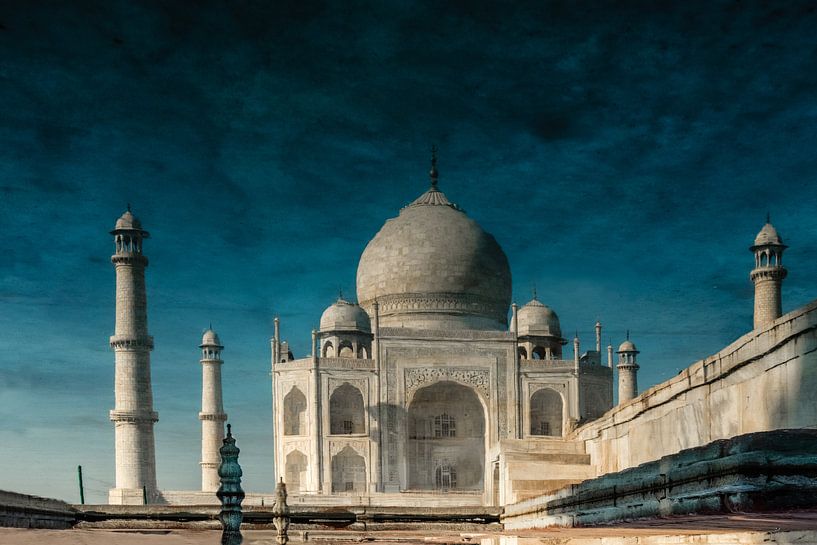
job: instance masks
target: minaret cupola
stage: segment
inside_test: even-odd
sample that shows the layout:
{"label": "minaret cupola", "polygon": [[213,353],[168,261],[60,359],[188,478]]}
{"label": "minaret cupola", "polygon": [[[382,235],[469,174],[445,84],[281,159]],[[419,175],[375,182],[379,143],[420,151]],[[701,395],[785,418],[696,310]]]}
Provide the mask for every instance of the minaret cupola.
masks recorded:
{"label": "minaret cupola", "polygon": [[760,328],[772,322],[782,315],[781,289],[782,281],[787,277],[787,271],[783,266],[782,260],[783,252],[787,247],[767,216],[767,221],[756,237],[754,243],[750,248],[755,257],[755,267],[751,272],[750,277],[755,286],[754,309],[754,329]]}
{"label": "minaret cupola", "polygon": [[619,404],[623,403],[636,397],[638,393],[637,382],[637,373],[639,366],[637,363],[637,355],[639,352],[634,344],[629,338],[629,331],[627,331],[627,338],[619,347],[617,352],[619,359],[617,367],[619,374]]}

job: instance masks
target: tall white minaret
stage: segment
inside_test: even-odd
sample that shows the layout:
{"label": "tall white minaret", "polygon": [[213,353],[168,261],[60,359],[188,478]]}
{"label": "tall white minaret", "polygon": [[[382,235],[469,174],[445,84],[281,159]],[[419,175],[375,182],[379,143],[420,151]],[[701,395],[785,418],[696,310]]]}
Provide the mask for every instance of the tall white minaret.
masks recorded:
{"label": "tall white minaret", "polygon": [[115,408],[109,413],[115,427],[115,488],[109,491],[109,504],[139,504],[157,499],[154,438],[153,427],[159,416],[153,409],[150,367],[150,353],[153,348],[153,338],[148,335],[145,272],[148,262],[142,251],[142,243],[149,235],[130,211],[130,207],[117,221],[112,234],[115,238],[115,253],[111,259],[116,271],[116,317],[115,332],[109,341],[115,353]]}
{"label": "tall white minaret", "polygon": [[767,217],[767,221],[758,234],[750,250],[755,254],[755,267],[751,272],[750,277],[755,286],[754,309],[754,329],[760,328],[772,322],[782,315],[781,292],[781,285],[787,274],[787,270],[783,267],[782,260],[783,251],[787,248]]}
{"label": "tall white minaret", "polygon": [[620,346],[617,352],[619,355],[619,361],[617,367],[619,374],[619,404],[623,403],[632,399],[638,395],[637,378],[637,372],[639,368],[636,357],[639,352],[634,344],[629,339],[629,330],[626,339]]}
{"label": "tall white minaret", "polygon": [[202,423],[202,455],[200,464],[202,472],[202,491],[209,492],[216,492],[220,485],[220,480],[217,472],[220,461],[219,449],[222,445],[224,437],[224,422],[228,419],[223,409],[222,392],[221,367],[223,363],[221,357],[222,345],[217,334],[210,328],[205,331],[200,347],[202,351],[202,357],[200,361],[202,368],[202,409],[198,416]]}

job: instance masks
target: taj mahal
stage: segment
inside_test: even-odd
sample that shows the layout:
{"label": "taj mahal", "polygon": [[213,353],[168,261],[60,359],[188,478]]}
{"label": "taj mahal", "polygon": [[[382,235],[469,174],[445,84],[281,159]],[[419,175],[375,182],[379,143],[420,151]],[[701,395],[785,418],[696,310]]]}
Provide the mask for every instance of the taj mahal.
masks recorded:
{"label": "taj mahal", "polygon": [[[639,393],[638,386],[639,352],[629,335],[616,346],[602,346],[602,323],[595,322],[595,338],[587,343],[565,336],[557,313],[536,297],[520,306],[512,302],[511,266],[499,243],[440,190],[435,157],[430,170],[430,188],[388,220],[363,249],[356,274],[356,303],[341,297],[326,308],[311,335],[311,355],[295,359],[280,331],[287,326],[275,318],[270,347],[274,452],[270,452],[270,468],[285,481],[295,503],[322,505],[512,505],[555,492],[569,485],[622,470],[716,440],[757,431],[817,427],[817,405],[808,391],[817,384],[817,302],[781,315],[781,285],[787,274],[782,259],[786,244],[768,221],[751,244],[750,278],[755,287],[754,325],[751,331],[716,354],[695,363],[670,380]],[[108,497],[111,504],[153,503],[196,504],[216,502],[218,454],[227,417],[222,400],[222,342],[213,330],[206,331],[201,341],[202,405],[201,491],[160,490],[156,481],[153,427],[159,418],[152,401],[150,359],[153,342],[148,332],[143,244],[149,233],[128,209],[115,225],[116,327],[110,342],[115,354],[115,406],[109,414],[115,429],[116,485]],[[249,493],[247,503],[264,501]]]}

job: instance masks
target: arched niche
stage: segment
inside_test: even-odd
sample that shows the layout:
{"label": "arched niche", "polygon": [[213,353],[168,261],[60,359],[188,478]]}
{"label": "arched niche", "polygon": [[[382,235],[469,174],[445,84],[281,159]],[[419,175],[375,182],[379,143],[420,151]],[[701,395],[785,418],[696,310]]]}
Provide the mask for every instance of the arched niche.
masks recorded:
{"label": "arched niche", "polygon": [[332,478],[332,493],[364,493],[366,490],[366,466],[364,458],[360,455],[350,446],[346,446],[332,458],[331,464]]}
{"label": "arched niche", "polygon": [[363,396],[359,389],[348,383],[344,383],[333,391],[329,399],[330,419],[330,434],[365,434],[365,410]]}
{"label": "arched niche", "polygon": [[306,435],[306,399],[303,393],[294,385],[284,399],[284,435]]}
{"label": "arched niche", "polygon": [[306,483],[307,459],[304,454],[297,450],[293,450],[286,456],[285,465],[285,480],[288,491],[292,494],[298,494]]}
{"label": "arched niche", "polygon": [[531,396],[530,403],[530,435],[539,436],[562,436],[563,404],[562,396],[557,392],[550,388],[543,388],[538,390]]}

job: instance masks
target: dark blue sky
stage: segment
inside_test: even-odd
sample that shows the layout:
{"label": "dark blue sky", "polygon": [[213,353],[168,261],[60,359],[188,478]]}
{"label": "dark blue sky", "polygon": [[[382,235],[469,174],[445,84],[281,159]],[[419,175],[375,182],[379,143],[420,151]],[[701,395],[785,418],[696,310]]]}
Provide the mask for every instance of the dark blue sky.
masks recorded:
{"label": "dark blue sky", "polygon": [[17,2],[0,5],[0,376],[1,487],[76,501],[75,465],[84,464],[92,501],[101,501],[113,480],[113,428],[106,415],[113,406],[113,355],[106,342],[113,329],[114,282],[109,231],[129,201],[153,237],[147,243],[150,329],[156,340],[153,362],[159,485],[166,490],[199,487],[200,334],[211,320],[225,344],[225,403],[241,448],[247,490],[272,490],[268,338],[275,313],[297,356],[307,353],[310,330],[340,289],[352,295],[358,256],[385,220],[426,189],[430,143],[440,147],[441,188],[498,239],[511,261],[516,301],[526,302],[535,283],[541,299],[559,313],[565,333],[577,330],[588,348],[597,317],[617,346],[628,327],[641,351],[641,386],[653,385],[737,338],[751,328],[750,244],[768,212],[789,246],[783,310],[799,307],[817,296],[817,151],[817,12],[810,2],[574,2],[488,3],[226,2],[142,2]]}

